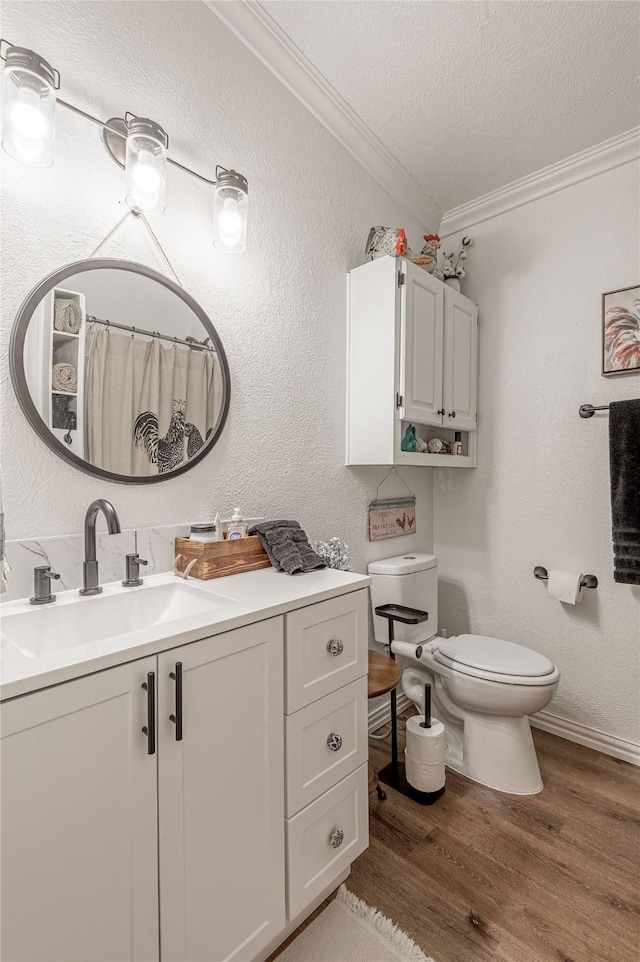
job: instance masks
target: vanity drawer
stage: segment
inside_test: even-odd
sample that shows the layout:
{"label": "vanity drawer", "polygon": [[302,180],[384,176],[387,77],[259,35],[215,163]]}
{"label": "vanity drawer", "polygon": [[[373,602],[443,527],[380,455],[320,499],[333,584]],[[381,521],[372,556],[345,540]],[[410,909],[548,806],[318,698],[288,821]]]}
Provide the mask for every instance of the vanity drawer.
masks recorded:
{"label": "vanity drawer", "polygon": [[367,704],[367,678],[363,677],[286,718],[287,815],[292,816],[365,762],[368,756]]}
{"label": "vanity drawer", "polygon": [[293,919],[368,847],[368,767],[364,764],[287,822],[288,918]]}
{"label": "vanity drawer", "polygon": [[361,590],[300,609],[286,615],[286,713],[290,714],[335,691],[367,673],[368,611],[368,591]]}

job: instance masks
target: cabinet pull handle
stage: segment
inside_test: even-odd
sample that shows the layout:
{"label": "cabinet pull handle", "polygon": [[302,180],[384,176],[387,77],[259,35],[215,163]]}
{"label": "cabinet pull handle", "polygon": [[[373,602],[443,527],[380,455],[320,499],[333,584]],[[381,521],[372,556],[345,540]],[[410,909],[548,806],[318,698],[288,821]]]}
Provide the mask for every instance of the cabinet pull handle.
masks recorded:
{"label": "cabinet pull handle", "polygon": [[329,842],[332,848],[336,849],[340,847],[344,840],[344,832],[340,829],[336,829],[329,835]]}
{"label": "cabinet pull handle", "polygon": [[327,649],[329,653],[333,656],[338,656],[342,653],[344,649],[344,645],[341,639],[331,639],[327,644]]}
{"label": "cabinet pull handle", "polygon": [[442,409],[438,409],[436,413],[439,415],[445,415],[445,410],[443,407]]}
{"label": "cabinet pull handle", "polygon": [[181,741],[183,737],[182,720],[183,716],[182,693],[182,662],[176,662],[175,667],[175,671],[170,672],[170,676],[175,682],[175,714],[171,714],[169,718],[175,725],[175,741]]}
{"label": "cabinet pull handle", "polygon": [[149,755],[154,754],[156,749],[156,740],[155,719],[156,709],[155,686],[155,672],[149,672],[147,675],[147,681],[141,685],[141,688],[147,692],[147,724],[140,729],[147,737],[147,751]]}
{"label": "cabinet pull handle", "polygon": [[327,739],[327,745],[330,750],[334,752],[339,751],[342,746],[343,742],[342,738],[339,734],[335,733],[331,733]]}

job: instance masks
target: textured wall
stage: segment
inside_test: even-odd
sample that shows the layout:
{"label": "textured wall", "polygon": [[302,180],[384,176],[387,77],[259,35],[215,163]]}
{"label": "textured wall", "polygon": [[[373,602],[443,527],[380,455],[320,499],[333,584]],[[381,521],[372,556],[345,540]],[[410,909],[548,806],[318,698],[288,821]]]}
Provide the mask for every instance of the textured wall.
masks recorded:
{"label": "textured wall", "polygon": [[[540,650],[562,670],[561,688],[549,711],[575,722],[639,744],[640,589],[613,583],[608,460],[608,418],[599,414],[586,421],[578,417],[579,405],[640,396],[640,375],[606,379],[600,376],[601,293],[639,281],[638,169],[631,163],[514,210],[474,227],[464,292],[480,303],[479,467],[475,472],[437,471],[434,494],[436,551],[440,558],[440,622],[452,632],[472,631],[509,639]],[[574,608],[547,599],[545,588],[532,574],[535,564],[597,574],[601,585]],[[459,237],[448,237],[444,246],[453,250]]]}
{"label": "textured wall", "polygon": [[[62,96],[105,118],[128,110],[158,119],[170,133],[171,154],[212,176],[216,161],[243,171],[250,181],[251,215],[248,253],[240,258],[218,254],[211,246],[211,191],[170,169],[167,212],[153,223],[184,285],[211,315],[228,353],[233,385],[230,419],[220,442],[206,460],[181,478],[144,488],[111,484],[83,475],[54,456],[34,434],[19,409],[10,384],[6,354],[8,335],[18,304],[39,278],[62,264],[87,256],[123,214],[123,175],[104,153],[96,129],[63,109],[58,109],[56,163],[49,171],[31,170],[3,156],[2,393],[2,465],[8,538],[19,539],[79,532],[87,504],[99,494],[113,500],[125,528],[198,520],[239,504],[246,514],[297,517],[314,538],[340,534],[351,544],[355,568],[363,571],[368,560],[404,550],[431,549],[432,469],[402,470],[418,498],[418,535],[370,546],[366,538],[367,504],[386,470],[344,468],[345,327],[345,272],[362,261],[364,243],[371,224],[407,222],[392,200],[263,65],[201,3],[103,3],[7,2],[3,5],[3,35],[46,56],[62,73]],[[101,251],[106,256],[122,256],[161,268],[139,224],[127,223]],[[421,238],[420,224],[407,224],[411,240]],[[383,490],[392,494],[403,489],[398,481]]]}

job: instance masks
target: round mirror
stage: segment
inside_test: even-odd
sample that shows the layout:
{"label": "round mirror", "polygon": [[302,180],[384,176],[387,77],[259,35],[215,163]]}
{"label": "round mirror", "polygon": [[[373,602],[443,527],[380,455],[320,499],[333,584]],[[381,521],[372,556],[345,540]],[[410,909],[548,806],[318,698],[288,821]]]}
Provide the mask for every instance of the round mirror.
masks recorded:
{"label": "round mirror", "polygon": [[56,271],[35,287],[21,306],[13,328],[10,349],[11,376],[20,405],[37,433],[61,457],[90,474],[124,483],[154,483],[187,471],[210,451],[223,430],[230,402],[230,375],[224,349],[212,323],[197,302],[179,286],[151,269],[128,261],[95,259],[77,262]]}

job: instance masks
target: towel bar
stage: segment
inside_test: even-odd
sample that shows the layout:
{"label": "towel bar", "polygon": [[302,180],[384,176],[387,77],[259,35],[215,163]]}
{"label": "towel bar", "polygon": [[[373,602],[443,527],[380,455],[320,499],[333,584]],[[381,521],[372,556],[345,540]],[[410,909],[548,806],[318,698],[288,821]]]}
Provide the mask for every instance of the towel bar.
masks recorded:
{"label": "towel bar", "polygon": [[[595,575],[585,574],[587,575],[582,575],[580,583],[581,587],[594,589],[598,587],[598,580]],[[546,581],[548,580],[548,570],[542,566],[536,566],[534,569],[534,577],[539,580]]]}
{"label": "towel bar", "polygon": [[579,409],[579,414],[581,418],[589,418],[593,416],[596,411],[609,410],[609,404],[604,405],[596,406],[589,404],[582,404]]}

